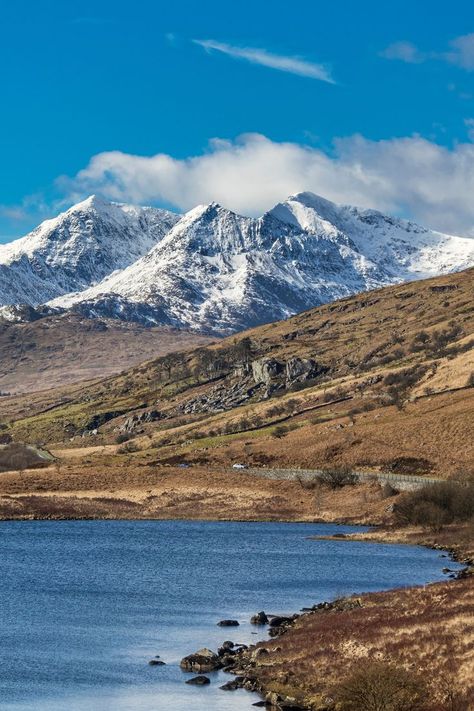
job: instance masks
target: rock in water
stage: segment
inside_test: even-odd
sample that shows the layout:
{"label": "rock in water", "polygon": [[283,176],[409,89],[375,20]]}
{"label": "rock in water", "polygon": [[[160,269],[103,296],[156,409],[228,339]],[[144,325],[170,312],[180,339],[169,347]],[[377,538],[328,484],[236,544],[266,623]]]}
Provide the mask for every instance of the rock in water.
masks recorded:
{"label": "rock in water", "polygon": [[250,620],[251,624],[258,625],[265,625],[269,623],[269,619],[265,612],[261,611],[254,615]]}
{"label": "rock in water", "polygon": [[210,679],[207,677],[202,675],[198,675],[198,676],[192,678],[186,681],[185,683],[191,685],[202,686],[210,684]]}

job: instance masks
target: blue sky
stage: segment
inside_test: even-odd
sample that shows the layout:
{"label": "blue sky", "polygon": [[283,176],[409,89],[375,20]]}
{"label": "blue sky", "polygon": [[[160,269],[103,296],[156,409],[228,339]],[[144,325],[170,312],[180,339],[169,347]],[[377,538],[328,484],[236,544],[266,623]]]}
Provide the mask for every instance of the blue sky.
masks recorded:
{"label": "blue sky", "polygon": [[474,216],[471,211],[474,165],[474,5],[468,1],[414,0],[385,3],[371,0],[324,2],[317,0],[216,2],[212,0],[163,2],[147,0],[24,1],[3,4],[0,29],[0,55],[2,110],[0,116],[0,237],[3,241],[20,234],[92,190],[111,198],[167,205],[182,210],[213,197],[242,212],[256,213],[295,190],[310,189],[334,199],[369,204],[427,221],[435,220],[441,228],[473,235]]}

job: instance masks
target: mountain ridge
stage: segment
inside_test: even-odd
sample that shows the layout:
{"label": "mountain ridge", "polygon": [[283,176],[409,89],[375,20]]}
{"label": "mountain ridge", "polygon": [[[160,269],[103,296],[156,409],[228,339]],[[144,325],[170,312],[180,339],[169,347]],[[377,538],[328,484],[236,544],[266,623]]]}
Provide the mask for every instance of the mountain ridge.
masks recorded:
{"label": "mountain ridge", "polygon": [[[257,218],[238,215],[215,202],[198,206],[181,216],[154,208],[145,208],[109,203],[92,196],[18,241],[0,249],[0,294],[7,307],[0,310],[5,318],[13,318],[7,304],[15,304],[4,273],[15,266],[14,296],[28,288],[32,296],[26,302],[34,305],[46,302],[49,312],[73,311],[83,316],[133,321],[149,326],[163,325],[221,336],[283,318],[312,307],[370,289],[462,270],[474,265],[474,240],[433,231],[406,220],[385,215],[379,211],[336,204],[314,193],[302,192],[288,198]],[[40,282],[46,275],[47,292]],[[47,255],[41,252],[45,242]]]}
{"label": "mountain ridge", "polygon": [[356,293],[408,280],[424,278],[462,269],[474,265],[474,241],[433,231],[399,218],[392,218],[377,211],[337,205],[311,193],[298,193],[257,218],[243,217],[215,203],[199,206],[185,214],[150,252],[122,271],[111,275],[98,284],[80,293],[66,295],[51,302],[51,307],[76,309],[82,314],[134,319],[146,324],[159,323],[222,335],[283,318],[311,307]]}

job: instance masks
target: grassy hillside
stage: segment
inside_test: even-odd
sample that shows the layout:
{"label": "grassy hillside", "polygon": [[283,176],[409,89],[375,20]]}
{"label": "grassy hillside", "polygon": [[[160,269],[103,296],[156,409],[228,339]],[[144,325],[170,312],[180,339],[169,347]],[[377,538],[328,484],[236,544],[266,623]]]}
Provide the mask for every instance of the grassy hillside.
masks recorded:
{"label": "grassy hillside", "polygon": [[2,418],[14,439],[72,448],[121,442],[117,455],[132,463],[171,463],[179,461],[209,465],[244,461],[250,464],[313,466],[332,463],[361,467],[387,467],[415,473],[450,474],[473,466],[474,453],[471,434],[474,417],[474,305],[473,270],[457,274],[378,290],[312,309],[287,320],[259,327],[206,347],[169,354],[89,385],[66,387],[29,397],[1,398]]}

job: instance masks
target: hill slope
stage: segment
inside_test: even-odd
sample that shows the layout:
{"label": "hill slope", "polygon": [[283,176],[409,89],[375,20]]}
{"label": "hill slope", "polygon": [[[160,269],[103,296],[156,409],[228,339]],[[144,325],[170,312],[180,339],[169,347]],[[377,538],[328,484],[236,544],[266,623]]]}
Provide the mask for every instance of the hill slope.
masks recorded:
{"label": "hill slope", "polygon": [[162,327],[146,328],[138,324],[104,319],[86,319],[75,314],[62,314],[43,318],[27,323],[0,323],[0,392],[25,393],[30,396],[33,392],[93,379],[102,378],[126,369],[141,362],[145,359],[164,355],[175,350],[206,344],[209,339],[189,332]]}
{"label": "hill slope", "polygon": [[[138,453],[129,456],[136,462],[192,461],[223,466],[242,459],[246,463],[312,467],[332,463],[363,467],[390,466],[399,456],[419,461],[419,469],[444,475],[462,468],[472,468],[474,449],[471,432],[474,421],[474,335],[474,301],[473,270],[386,288],[324,305],[283,321],[262,326],[209,346],[160,358],[90,386],[45,393],[33,398],[2,398],[3,416],[17,440],[60,442],[66,424],[71,432],[81,435],[101,420],[97,443],[112,443],[117,434],[124,431],[137,439]],[[159,419],[147,424],[147,411],[159,410]],[[77,446],[87,441],[77,437]],[[150,436],[142,441],[143,432]]]}

